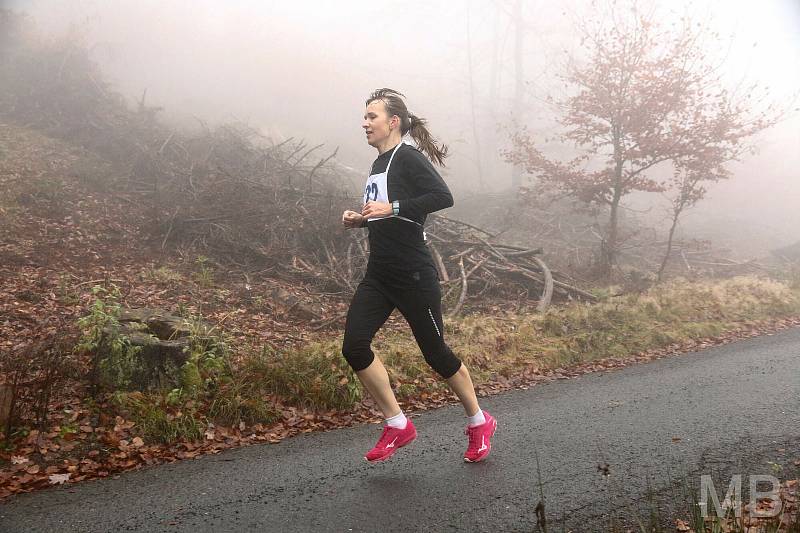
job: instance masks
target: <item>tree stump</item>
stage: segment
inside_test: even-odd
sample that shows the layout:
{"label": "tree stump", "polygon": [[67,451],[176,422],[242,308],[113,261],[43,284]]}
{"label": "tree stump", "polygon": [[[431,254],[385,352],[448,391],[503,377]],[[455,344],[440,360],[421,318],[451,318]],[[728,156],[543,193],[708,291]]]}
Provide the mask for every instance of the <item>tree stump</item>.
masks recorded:
{"label": "tree stump", "polygon": [[[118,320],[121,326],[117,329],[106,329],[105,334],[104,347],[99,355],[101,360],[109,356],[108,342],[116,335],[124,336],[132,347],[139,348],[136,358],[138,364],[125,376],[129,382],[127,388],[133,390],[148,390],[180,387],[178,370],[188,361],[193,326],[185,319],[160,309],[145,308],[123,309]],[[112,373],[106,371],[105,376],[98,376],[103,386],[110,388],[118,388],[122,384],[110,382]],[[200,330],[207,330],[207,326]]]}

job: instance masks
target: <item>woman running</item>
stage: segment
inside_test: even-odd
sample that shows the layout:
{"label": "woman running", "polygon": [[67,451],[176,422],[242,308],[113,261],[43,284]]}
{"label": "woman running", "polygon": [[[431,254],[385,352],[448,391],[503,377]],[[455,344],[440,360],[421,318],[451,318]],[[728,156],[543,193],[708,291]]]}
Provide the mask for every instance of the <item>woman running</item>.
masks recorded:
{"label": "woman running", "polygon": [[[381,438],[365,457],[370,462],[386,460],[400,448],[412,442],[418,436],[414,425],[403,413],[392,390],[386,369],[370,348],[372,339],[396,307],[409,324],[427,363],[446,380],[463,405],[467,416],[468,447],[463,457],[466,462],[481,462],[489,453],[497,423],[489,413],[480,409],[469,372],[444,341],[439,278],[432,257],[425,244],[423,226],[427,214],[452,206],[452,194],[430,161],[442,166],[447,153],[446,145],[439,147],[426,128],[426,121],[409,113],[400,93],[386,88],[374,91],[367,100],[363,124],[368,144],[380,152],[367,179],[362,212],[344,211],[342,221],[346,228],[368,227],[369,233],[369,258],[365,276],[356,289],[347,315],[342,352],[362,384],[379,406],[386,420]],[[408,133],[430,159],[401,139]]]}

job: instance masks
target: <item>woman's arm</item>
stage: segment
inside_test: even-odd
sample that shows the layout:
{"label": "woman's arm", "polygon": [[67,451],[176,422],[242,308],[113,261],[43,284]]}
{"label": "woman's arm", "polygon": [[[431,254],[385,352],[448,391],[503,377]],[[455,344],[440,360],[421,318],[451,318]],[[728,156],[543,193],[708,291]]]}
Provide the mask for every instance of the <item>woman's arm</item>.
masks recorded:
{"label": "woman's arm", "polygon": [[427,214],[453,206],[453,197],[448,187],[439,173],[422,153],[415,149],[406,151],[404,159],[405,173],[410,181],[409,188],[414,191],[414,197],[399,200],[399,215],[415,220],[422,220]]}

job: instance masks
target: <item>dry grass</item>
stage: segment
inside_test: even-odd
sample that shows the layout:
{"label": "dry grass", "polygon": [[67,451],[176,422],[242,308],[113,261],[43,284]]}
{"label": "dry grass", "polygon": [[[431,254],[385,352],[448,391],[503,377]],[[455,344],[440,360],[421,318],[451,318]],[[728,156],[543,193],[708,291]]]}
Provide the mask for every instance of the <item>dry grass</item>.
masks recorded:
{"label": "dry grass", "polygon": [[[658,286],[645,293],[607,299],[595,304],[578,303],[549,309],[545,314],[532,313],[497,315],[473,315],[446,321],[445,334],[450,346],[470,368],[476,384],[486,383],[495,375],[509,376],[517,374],[521,368],[554,369],[609,357],[624,357],[685,340],[718,336],[726,331],[751,322],[786,316],[800,316],[800,285],[747,276],[720,281],[695,282],[679,279]],[[344,375],[337,338],[309,344],[300,352],[287,354],[276,364],[282,369],[271,378],[280,377],[280,393],[302,396],[306,403],[316,403],[309,394],[317,389],[320,382],[333,384]],[[372,347],[386,365],[400,397],[443,387],[422,357],[410,331],[380,332]],[[327,393],[324,406],[340,403]],[[305,368],[314,368],[320,375],[310,376]]]}
{"label": "dry grass", "polygon": [[[450,345],[469,367],[476,385],[486,384],[500,376],[509,377],[519,375],[522,370],[546,370],[566,367],[611,356],[623,358],[650,349],[689,339],[721,335],[727,330],[755,321],[779,317],[800,315],[800,287],[771,280],[742,277],[723,281],[698,283],[678,280],[658,286],[646,293],[608,299],[594,304],[576,304],[550,309],[545,314],[533,313],[494,315],[473,315],[446,321],[446,336]],[[363,398],[362,388],[340,352],[341,334],[305,345],[300,349],[278,351],[268,348],[244,356],[231,374],[202,396],[210,405],[208,413],[176,417],[168,414],[178,409],[168,401],[169,395],[143,396],[128,405],[149,437],[165,442],[196,437],[203,418],[229,424],[267,422],[277,419],[270,398],[278,397],[289,403],[320,410],[352,410]],[[399,399],[419,399],[421,394],[445,390],[447,385],[427,366],[410,332],[405,328],[381,331],[372,348],[384,361]]]}
{"label": "dry grass", "polygon": [[338,344],[334,339],[310,344],[296,351],[278,352],[267,349],[246,361],[243,373],[248,379],[258,383],[262,391],[280,396],[293,403],[313,408],[326,409],[351,409],[361,400],[362,392],[355,376],[339,351]]}

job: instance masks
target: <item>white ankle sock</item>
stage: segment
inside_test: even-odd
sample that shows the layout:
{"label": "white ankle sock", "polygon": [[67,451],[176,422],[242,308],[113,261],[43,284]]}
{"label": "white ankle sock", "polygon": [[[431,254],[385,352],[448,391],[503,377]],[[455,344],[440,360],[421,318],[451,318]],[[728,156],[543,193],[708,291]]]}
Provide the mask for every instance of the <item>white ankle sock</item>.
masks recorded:
{"label": "white ankle sock", "polygon": [[391,417],[386,419],[386,424],[391,427],[399,429],[404,429],[407,424],[407,419],[402,410],[400,413]]}
{"label": "white ankle sock", "polygon": [[467,417],[468,421],[468,427],[473,427],[481,425],[485,423],[485,418],[482,410],[480,408],[475,415]]}

